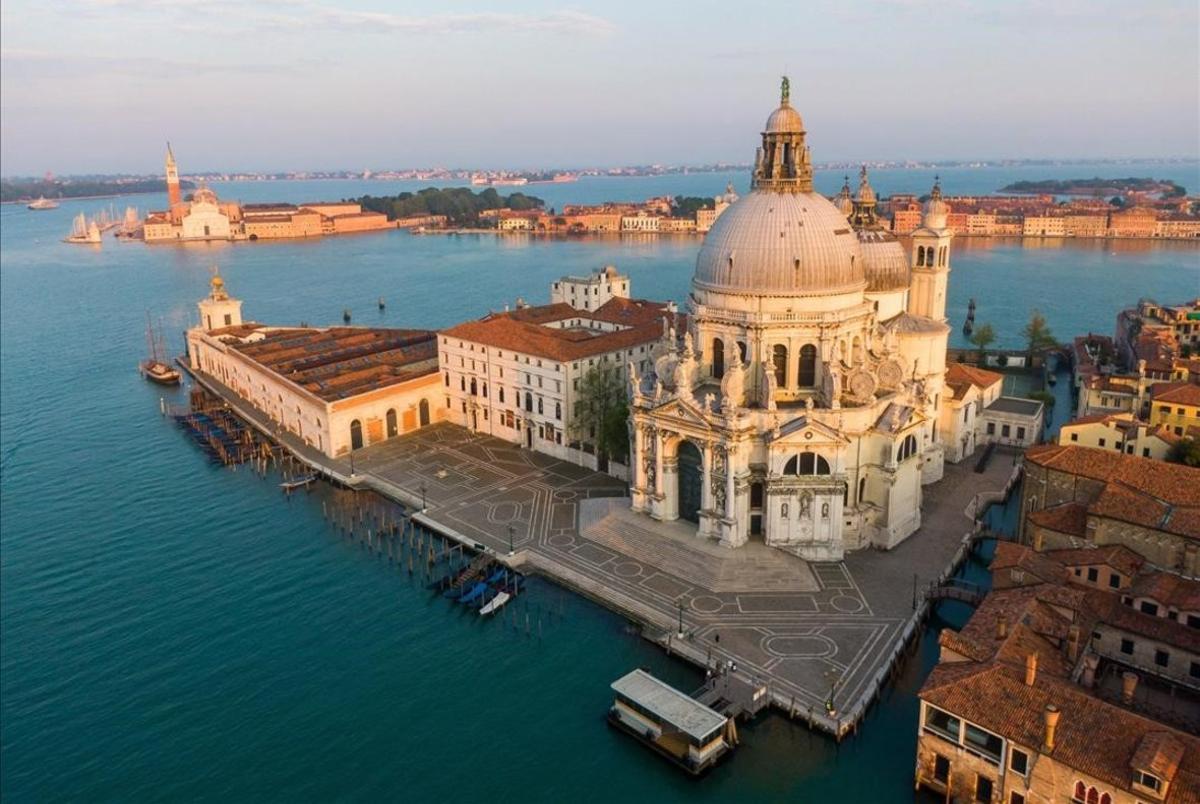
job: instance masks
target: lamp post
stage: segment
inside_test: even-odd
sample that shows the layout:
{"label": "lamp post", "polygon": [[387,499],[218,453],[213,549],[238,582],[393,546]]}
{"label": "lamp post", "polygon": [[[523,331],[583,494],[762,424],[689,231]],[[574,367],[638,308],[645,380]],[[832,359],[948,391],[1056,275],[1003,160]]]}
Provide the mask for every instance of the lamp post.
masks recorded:
{"label": "lamp post", "polygon": [[682,599],[678,603],[678,637],[683,638],[684,636],[684,628],[683,621],[684,605]]}
{"label": "lamp post", "polygon": [[510,524],[508,527],[509,545],[508,555],[511,556],[514,554],[514,533],[515,529],[514,526]]}
{"label": "lamp post", "polygon": [[423,514],[427,509],[426,500],[426,486],[423,480],[419,487],[421,493],[422,499],[421,510]]}

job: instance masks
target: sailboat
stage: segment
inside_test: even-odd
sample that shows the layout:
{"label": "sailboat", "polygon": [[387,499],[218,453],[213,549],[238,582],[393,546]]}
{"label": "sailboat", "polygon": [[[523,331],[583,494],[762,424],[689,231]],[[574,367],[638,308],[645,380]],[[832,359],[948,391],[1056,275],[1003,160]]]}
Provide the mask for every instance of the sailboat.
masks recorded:
{"label": "sailboat", "polygon": [[85,244],[100,244],[102,240],[101,229],[96,220],[90,220],[81,212],[74,219],[71,233],[64,241],[68,243]]}
{"label": "sailboat", "polygon": [[150,320],[149,312],[147,312],[147,325],[146,336],[150,357],[140,363],[140,371],[147,380],[162,385],[178,385],[181,378],[180,372],[165,362],[166,347],[160,330],[156,335]]}

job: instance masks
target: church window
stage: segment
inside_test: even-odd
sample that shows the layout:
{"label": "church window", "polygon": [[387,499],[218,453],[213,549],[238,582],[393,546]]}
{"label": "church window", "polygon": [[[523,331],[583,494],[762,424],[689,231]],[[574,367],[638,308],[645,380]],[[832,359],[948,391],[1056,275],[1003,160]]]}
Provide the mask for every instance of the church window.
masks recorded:
{"label": "church window", "polygon": [[920,267],[924,265],[925,246],[918,246],[916,256],[916,266]]}
{"label": "church window", "polygon": [[722,378],[724,373],[724,344],[721,338],[714,338],[712,341],[712,376],[717,379]]}
{"label": "church window", "polygon": [[774,373],[774,377],[777,388],[783,388],[786,384],[787,360],[788,360],[787,347],[783,345],[774,345],[772,352],[772,358]]}
{"label": "church window", "polygon": [[811,344],[807,344],[800,349],[799,358],[798,382],[801,387],[812,387],[816,385],[816,365],[817,351],[815,346]]}
{"label": "church window", "polygon": [[831,475],[831,468],[826,458],[811,452],[804,452],[789,459],[784,467],[783,474],[788,475]]}

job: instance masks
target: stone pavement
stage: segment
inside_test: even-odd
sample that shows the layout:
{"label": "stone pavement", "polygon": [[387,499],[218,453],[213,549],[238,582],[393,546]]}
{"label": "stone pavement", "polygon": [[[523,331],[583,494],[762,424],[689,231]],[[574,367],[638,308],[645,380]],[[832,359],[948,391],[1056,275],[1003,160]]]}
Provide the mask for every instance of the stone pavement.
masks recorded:
{"label": "stone pavement", "polygon": [[[648,634],[702,665],[711,659],[733,660],[747,677],[769,683],[775,703],[814,714],[834,732],[842,725],[823,716],[831,692],[836,711],[859,711],[911,623],[914,581],[922,586],[944,570],[970,528],[978,494],[1002,490],[1014,468],[1012,456],[997,454],[984,474],[974,473],[972,461],[947,466],[944,480],[925,489],[922,528],[892,552],[861,551],[838,563],[810,563],[755,542],[734,551],[698,540],[688,523],[662,523],[629,512],[624,483],[602,474],[449,424],[439,424],[356,452],[354,483],[415,504],[425,498],[424,523],[461,539],[484,545],[504,557],[514,547],[513,563],[527,566],[648,626]],[[686,639],[674,637],[681,616]]]}

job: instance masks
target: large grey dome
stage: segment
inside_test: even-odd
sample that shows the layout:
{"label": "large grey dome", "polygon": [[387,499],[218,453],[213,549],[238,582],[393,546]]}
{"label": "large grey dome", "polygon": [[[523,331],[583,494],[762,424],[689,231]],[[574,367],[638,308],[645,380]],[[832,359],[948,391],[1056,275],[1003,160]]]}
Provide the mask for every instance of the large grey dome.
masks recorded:
{"label": "large grey dome", "polygon": [[858,290],[865,286],[864,262],[858,239],[846,219],[828,199],[817,193],[755,191],[740,199],[721,214],[705,237],[697,258],[694,282],[696,288],[721,292],[769,295],[827,295]]}
{"label": "large grey dome", "polygon": [[903,247],[893,234],[885,230],[876,228],[858,230],[857,234],[864,261],[864,272],[868,283],[866,292],[885,292],[908,288],[911,282],[909,262]]}

